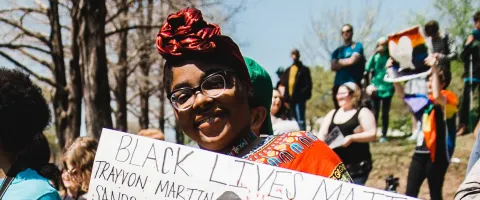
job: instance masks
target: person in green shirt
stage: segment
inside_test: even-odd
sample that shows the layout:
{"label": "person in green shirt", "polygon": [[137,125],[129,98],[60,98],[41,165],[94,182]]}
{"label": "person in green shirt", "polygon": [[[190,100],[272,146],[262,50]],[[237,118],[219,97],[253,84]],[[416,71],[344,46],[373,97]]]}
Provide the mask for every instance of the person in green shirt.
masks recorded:
{"label": "person in green shirt", "polygon": [[391,104],[392,97],[394,92],[394,87],[392,83],[386,82],[385,83],[384,79],[386,72],[386,68],[385,66],[389,58],[388,47],[388,40],[383,37],[378,40],[378,42],[375,53],[367,62],[365,70],[367,74],[371,74],[371,84],[367,88],[367,94],[370,95],[373,102],[376,121],[378,121],[379,116],[380,112],[380,106],[382,113],[382,136],[379,142],[385,142],[388,129],[389,119],[389,112]]}

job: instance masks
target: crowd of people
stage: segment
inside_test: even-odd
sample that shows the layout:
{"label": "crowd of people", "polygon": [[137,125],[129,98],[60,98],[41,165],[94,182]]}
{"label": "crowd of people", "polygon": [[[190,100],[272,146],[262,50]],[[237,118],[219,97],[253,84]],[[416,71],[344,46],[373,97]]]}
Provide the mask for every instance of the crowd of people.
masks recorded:
{"label": "crowd of people", "polygon": [[[423,62],[432,70],[428,76],[409,80],[405,84],[388,82],[384,80],[387,69],[401,65],[389,55],[387,38],[379,38],[373,57],[366,59],[362,43],[353,41],[354,26],[347,24],[340,28],[344,43],[333,52],[331,58],[331,70],[336,72],[332,93],[335,108],[326,115],[317,136],[306,131],[306,102],[312,97],[312,79],[309,68],[300,61],[300,52],[295,48],[291,53],[293,64],[284,71],[279,71],[280,81],[273,87],[272,81],[266,70],[254,60],[243,56],[237,44],[229,37],[221,34],[219,25],[205,22],[199,9],[187,8],[169,16],[156,37],[156,47],[159,53],[166,61],[163,76],[164,89],[174,110],[174,114],[182,131],[203,149],[270,165],[321,176],[341,181],[364,185],[374,164],[368,143],[376,141],[377,120],[382,116],[382,136],[379,142],[387,142],[389,111],[394,94],[409,106],[416,125],[415,137],[417,141],[408,174],[406,196],[417,197],[424,179],[428,181],[431,199],[442,199],[443,182],[455,145],[456,136],[465,133],[468,124],[469,96],[480,80],[476,73],[480,67],[480,11],[474,15],[475,29],[465,42],[461,57],[465,64],[465,89],[460,111],[460,123],[457,130],[455,121],[458,108],[458,98],[448,89],[451,79],[450,62],[457,57],[455,41],[445,33],[440,33],[438,22],[430,21],[424,27],[425,34],[432,45],[433,51]],[[17,70],[0,68],[0,199],[87,199],[89,182],[98,143],[94,138],[82,137],[76,138],[63,153],[60,168],[51,163],[49,144],[43,132],[50,122],[50,111],[39,87],[33,84],[27,75]],[[455,199],[475,199],[480,193],[480,183],[478,179],[480,172],[480,142],[478,138],[473,150],[465,182],[460,187]],[[163,141],[164,135],[159,130],[141,130],[139,135]],[[342,144],[332,149],[328,141],[333,133],[342,138]],[[425,105],[420,108],[410,103],[410,98],[423,98]],[[365,103],[365,97],[373,100]],[[480,122],[475,135],[480,131]]]}

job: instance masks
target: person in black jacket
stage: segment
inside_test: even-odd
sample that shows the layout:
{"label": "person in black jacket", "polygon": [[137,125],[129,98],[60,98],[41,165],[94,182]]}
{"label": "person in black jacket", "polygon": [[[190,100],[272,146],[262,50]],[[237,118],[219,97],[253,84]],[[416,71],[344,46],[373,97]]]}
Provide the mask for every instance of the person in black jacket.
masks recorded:
{"label": "person in black jacket", "polygon": [[[473,16],[474,24],[474,29],[465,42],[463,51],[461,55],[464,66],[464,90],[462,99],[463,99],[461,108],[460,113],[460,121],[457,132],[457,135],[461,135],[465,134],[468,125],[472,125],[469,120],[470,107],[470,100],[476,89],[480,84],[480,10]],[[477,111],[480,112],[480,106]]]}
{"label": "person in black jacket", "polygon": [[306,130],[305,115],[306,101],[311,98],[312,81],[309,68],[303,65],[303,64],[300,60],[300,54],[298,50],[294,49],[291,55],[293,60],[293,64],[285,70],[281,79],[282,83],[280,84],[285,87],[284,94],[284,98],[285,102],[289,104],[290,109],[293,109],[295,118],[299,125],[301,130]]}

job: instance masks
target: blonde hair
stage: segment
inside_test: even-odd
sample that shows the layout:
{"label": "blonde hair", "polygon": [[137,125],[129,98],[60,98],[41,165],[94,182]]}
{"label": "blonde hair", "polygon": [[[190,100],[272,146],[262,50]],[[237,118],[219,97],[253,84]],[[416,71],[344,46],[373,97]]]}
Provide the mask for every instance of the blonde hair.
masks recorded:
{"label": "blonde hair", "polygon": [[76,139],[66,151],[63,158],[64,163],[68,163],[74,167],[77,171],[77,180],[72,180],[73,183],[78,185],[81,190],[86,193],[88,190],[89,183],[98,143],[95,139],[87,137],[80,137]]}
{"label": "blonde hair", "polygon": [[342,86],[346,87],[349,91],[350,94],[349,95],[351,96],[352,106],[356,108],[360,106],[361,96],[361,92],[360,88],[356,83],[352,82],[348,82],[341,85]]}

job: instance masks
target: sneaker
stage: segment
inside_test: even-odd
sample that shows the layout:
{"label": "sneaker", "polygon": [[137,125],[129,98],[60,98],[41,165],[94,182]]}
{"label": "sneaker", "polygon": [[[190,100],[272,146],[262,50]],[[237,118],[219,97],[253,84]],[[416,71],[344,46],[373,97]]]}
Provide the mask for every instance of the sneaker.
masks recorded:
{"label": "sneaker", "polygon": [[379,141],[379,143],[383,143],[388,141],[389,140],[385,137],[381,137]]}

